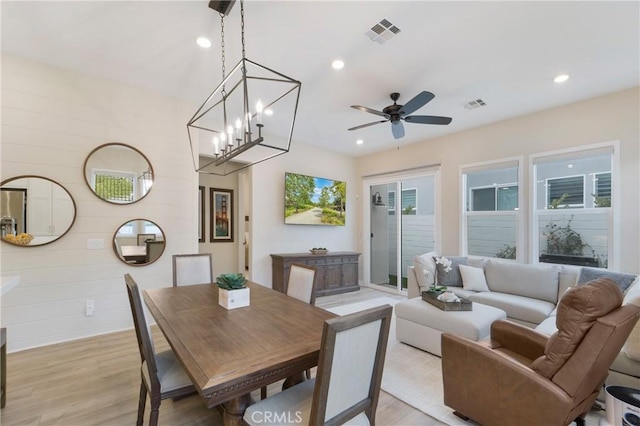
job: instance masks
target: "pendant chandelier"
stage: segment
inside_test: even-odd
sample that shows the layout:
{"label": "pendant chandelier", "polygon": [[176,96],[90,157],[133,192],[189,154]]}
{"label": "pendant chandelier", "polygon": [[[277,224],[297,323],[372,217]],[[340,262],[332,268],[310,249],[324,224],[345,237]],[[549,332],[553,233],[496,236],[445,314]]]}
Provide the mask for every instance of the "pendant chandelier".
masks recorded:
{"label": "pendant chandelier", "polygon": [[219,12],[221,23],[222,80],[192,117],[187,124],[189,139],[195,170],[200,173],[224,176],[285,153],[289,151],[299,98],[301,82],[248,59],[245,54],[244,17],[244,0],[240,1],[242,58],[227,75],[225,67],[225,33],[224,20],[233,5],[234,1],[210,1],[209,7]]}

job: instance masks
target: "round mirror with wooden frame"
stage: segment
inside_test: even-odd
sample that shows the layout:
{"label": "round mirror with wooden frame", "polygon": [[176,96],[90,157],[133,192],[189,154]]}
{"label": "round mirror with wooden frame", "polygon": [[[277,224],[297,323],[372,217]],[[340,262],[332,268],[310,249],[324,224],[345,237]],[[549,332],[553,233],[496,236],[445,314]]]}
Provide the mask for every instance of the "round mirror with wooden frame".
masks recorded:
{"label": "round mirror with wooden frame", "polygon": [[142,266],[150,264],[156,261],[161,256],[164,251],[166,246],[165,235],[161,228],[154,222],[147,219],[133,219],[123,224],[118,228],[113,237],[113,249],[117,257],[126,264],[133,266]]}
{"label": "round mirror with wooden frame", "polygon": [[0,185],[0,234],[2,241],[15,245],[27,247],[41,246],[52,243],[62,237],[69,231],[76,219],[76,205],[73,198],[66,188],[51,179],[45,177],[32,175],[24,175],[5,180]]}
{"label": "round mirror with wooden frame", "polygon": [[144,198],[152,189],[154,174],[150,161],[142,152],[128,145],[114,142],[96,147],[87,157],[84,164],[84,177],[91,191],[102,200],[115,204],[132,204]]}

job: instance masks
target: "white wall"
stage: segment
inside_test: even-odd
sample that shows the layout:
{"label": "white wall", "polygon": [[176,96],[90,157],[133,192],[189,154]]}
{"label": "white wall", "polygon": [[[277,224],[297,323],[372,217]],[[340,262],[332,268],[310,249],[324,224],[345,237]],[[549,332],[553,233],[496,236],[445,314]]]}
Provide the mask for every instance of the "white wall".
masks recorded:
{"label": "white wall", "polygon": [[[360,195],[361,184],[355,172],[355,158],[334,153],[309,145],[293,142],[289,152],[270,160],[252,167],[251,174],[252,189],[251,212],[251,231],[252,237],[251,252],[252,262],[250,274],[252,280],[271,288],[272,278],[270,253],[306,252],[313,247],[326,247],[331,251],[357,251],[361,220]],[[346,226],[284,225],[284,183],[285,171],[343,181],[347,182]]]}
{"label": "white wall", "polygon": [[[441,163],[441,199],[440,212],[442,219],[442,253],[447,254],[459,253],[460,231],[460,165],[513,157],[521,155],[525,156],[523,189],[528,199],[529,185],[528,154],[537,153],[616,140],[620,141],[621,174],[620,227],[620,270],[631,273],[640,273],[638,250],[640,239],[639,215],[640,195],[637,184],[639,180],[640,140],[638,121],[640,114],[640,87],[630,89],[500,122],[411,145],[401,145],[399,151],[395,148],[360,158],[358,162],[360,176],[394,171],[436,163]],[[530,205],[526,203],[521,208],[528,213]],[[529,224],[526,219],[523,225],[529,230]],[[461,109],[460,114],[473,113]],[[524,258],[528,260],[528,251]]]}
{"label": "white wall", "polygon": [[[130,272],[142,289],[172,285],[171,258],[172,253],[197,252],[196,202],[198,181],[193,168],[185,124],[195,110],[175,100],[139,89],[9,56],[2,56],[2,81],[1,180],[29,173],[51,178],[65,187],[75,199],[78,218],[69,233],[52,244],[29,249],[0,243],[2,276],[20,275],[21,280],[18,286],[2,297],[2,325],[8,327],[9,350],[13,351],[133,327],[123,276]],[[107,142],[121,142],[136,147],[150,159],[155,173],[154,185],[148,196],[134,205],[113,205],[100,200],[87,188],[82,169],[84,160],[92,149]],[[134,218],[147,218],[157,223],[165,232],[167,247],[161,258],[152,265],[141,267],[129,266],[118,260],[112,249],[112,237],[119,226]],[[86,241],[91,238],[104,239],[104,249],[88,250]],[[91,317],[85,317],[85,302],[89,299],[95,300],[95,314]]]}

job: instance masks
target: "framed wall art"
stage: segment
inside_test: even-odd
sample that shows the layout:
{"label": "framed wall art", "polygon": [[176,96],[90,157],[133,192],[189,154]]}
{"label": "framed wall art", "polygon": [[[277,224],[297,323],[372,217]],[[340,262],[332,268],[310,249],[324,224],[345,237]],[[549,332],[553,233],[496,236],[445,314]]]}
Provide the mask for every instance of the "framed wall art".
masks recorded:
{"label": "framed wall art", "polygon": [[233,190],[214,188],[210,188],[210,242],[234,242],[233,231]]}

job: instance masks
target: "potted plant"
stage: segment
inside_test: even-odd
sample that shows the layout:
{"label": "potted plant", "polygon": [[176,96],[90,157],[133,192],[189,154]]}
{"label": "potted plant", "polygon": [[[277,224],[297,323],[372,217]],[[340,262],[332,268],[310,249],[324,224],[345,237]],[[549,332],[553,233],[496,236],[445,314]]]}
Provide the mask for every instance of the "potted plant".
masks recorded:
{"label": "potted plant", "polygon": [[216,278],[216,284],[218,285],[219,299],[219,305],[227,309],[233,309],[248,306],[250,305],[250,289],[245,286],[247,281],[243,274],[239,273],[231,273],[229,274],[222,274]]}

